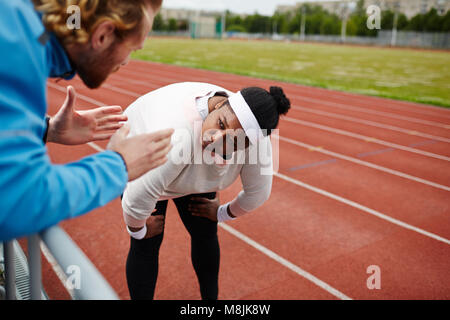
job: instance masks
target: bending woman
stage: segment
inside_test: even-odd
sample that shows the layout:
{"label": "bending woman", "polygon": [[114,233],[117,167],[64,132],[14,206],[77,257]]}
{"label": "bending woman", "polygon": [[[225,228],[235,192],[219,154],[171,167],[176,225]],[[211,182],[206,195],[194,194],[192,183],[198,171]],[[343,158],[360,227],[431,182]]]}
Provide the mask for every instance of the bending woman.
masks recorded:
{"label": "bending woman", "polygon": [[[127,281],[131,299],[153,299],[158,271],[159,250],[162,243],[166,210],[169,198],[174,201],[182,221],[191,236],[191,258],[199,283],[202,299],[216,300],[218,296],[218,280],[220,253],[216,223],[235,219],[259,207],[269,198],[272,184],[272,149],[269,135],[277,126],[280,115],[287,113],[290,103],[280,87],[271,87],[269,92],[259,87],[247,87],[236,93],[211,84],[190,82],[173,84],[151,92],[141,97],[128,107],[125,112],[131,124],[130,136],[166,128],[175,128],[172,140],[173,146],[166,163],[127,185],[122,200],[123,214],[131,240],[126,266]],[[243,189],[233,201],[221,205],[217,192],[230,186],[240,176]]]}

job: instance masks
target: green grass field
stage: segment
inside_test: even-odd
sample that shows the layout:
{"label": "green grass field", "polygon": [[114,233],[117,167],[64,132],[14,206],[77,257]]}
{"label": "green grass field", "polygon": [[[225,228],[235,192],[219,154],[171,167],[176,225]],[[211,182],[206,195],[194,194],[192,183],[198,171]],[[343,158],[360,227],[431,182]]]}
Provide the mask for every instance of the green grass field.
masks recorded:
{"label": "green grass field", "polygon": [[133,53],[133,58],[151,61],[258,77],[365,94],[450,107],[450,52],[351,46],[324,44],[297,43],[262,41],[243,41],[199,40],[159,38],[152,38],[146,41],[144,49]]}

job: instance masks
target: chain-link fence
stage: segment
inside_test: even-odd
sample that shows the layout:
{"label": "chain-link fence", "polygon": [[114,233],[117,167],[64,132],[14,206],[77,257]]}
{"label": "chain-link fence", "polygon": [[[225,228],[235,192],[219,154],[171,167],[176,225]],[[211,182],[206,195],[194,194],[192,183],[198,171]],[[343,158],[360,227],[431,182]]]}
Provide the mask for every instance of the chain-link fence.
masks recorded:
{"label": "chain-link fence", "polygon": [[[346,36],[344,39],[341,35],[305,35],[304,41],[309,42],[340,43],[366,45],[385,46],[414,47],[419,48],[450,49],[450,33],[433,33],[421,32],[397,31],[393,38],[392,31],[379,30],[377,37]],[[263,39],[269,40],[300,41],[300,35],[294,35],[273,34],[253,33],[227,32],[224,38],[233,39],[254,39],[258,40]],[[189,32],[151,32],[155,36],[166,36],[187,37],[191,36]],[[217,36],[210,35],[205,38],[217,38]],[[203,38],[201,36],[197,38]]]}

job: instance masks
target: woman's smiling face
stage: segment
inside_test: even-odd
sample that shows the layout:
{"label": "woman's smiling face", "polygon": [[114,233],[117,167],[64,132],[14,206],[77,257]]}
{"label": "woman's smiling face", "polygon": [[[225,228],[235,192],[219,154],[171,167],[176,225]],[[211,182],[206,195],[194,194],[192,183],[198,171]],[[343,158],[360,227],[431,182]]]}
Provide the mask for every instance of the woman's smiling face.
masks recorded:
{"label": "woman's smiling face", "polygon": [[229,158],[233,153],[239,149],[245,149],[248,145],[248,140],[238,119],[228,102],[227,97],[217,96],[209,98],[209,113],[202,125],[202,146],[203,150],[207,148],[225,158]]}

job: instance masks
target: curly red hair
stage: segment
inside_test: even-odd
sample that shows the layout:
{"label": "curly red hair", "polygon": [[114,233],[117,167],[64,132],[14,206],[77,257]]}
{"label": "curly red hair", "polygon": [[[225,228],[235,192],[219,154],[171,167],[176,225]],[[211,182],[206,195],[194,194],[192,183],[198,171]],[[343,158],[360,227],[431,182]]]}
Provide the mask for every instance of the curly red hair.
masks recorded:
{"label": "curly red hair", "polygon": [[[43,15],[42,20],[47,30],[54,33],[64,44],[85,43],[90,40],[90,36],[99,24],[105,21],[111,21],[116,28],[115,32],[119,39],[123,39],[139,30],[145,17],[148,17],[146,5],[150,5],[156,12],[161,6],[163,0],[34,0],[36,10],[40,11]],[[79,6],[80,11],[81,25],[79,29],[72,29],[68,27],[67,20],[72,13],[66,9],[73,5]]]}

